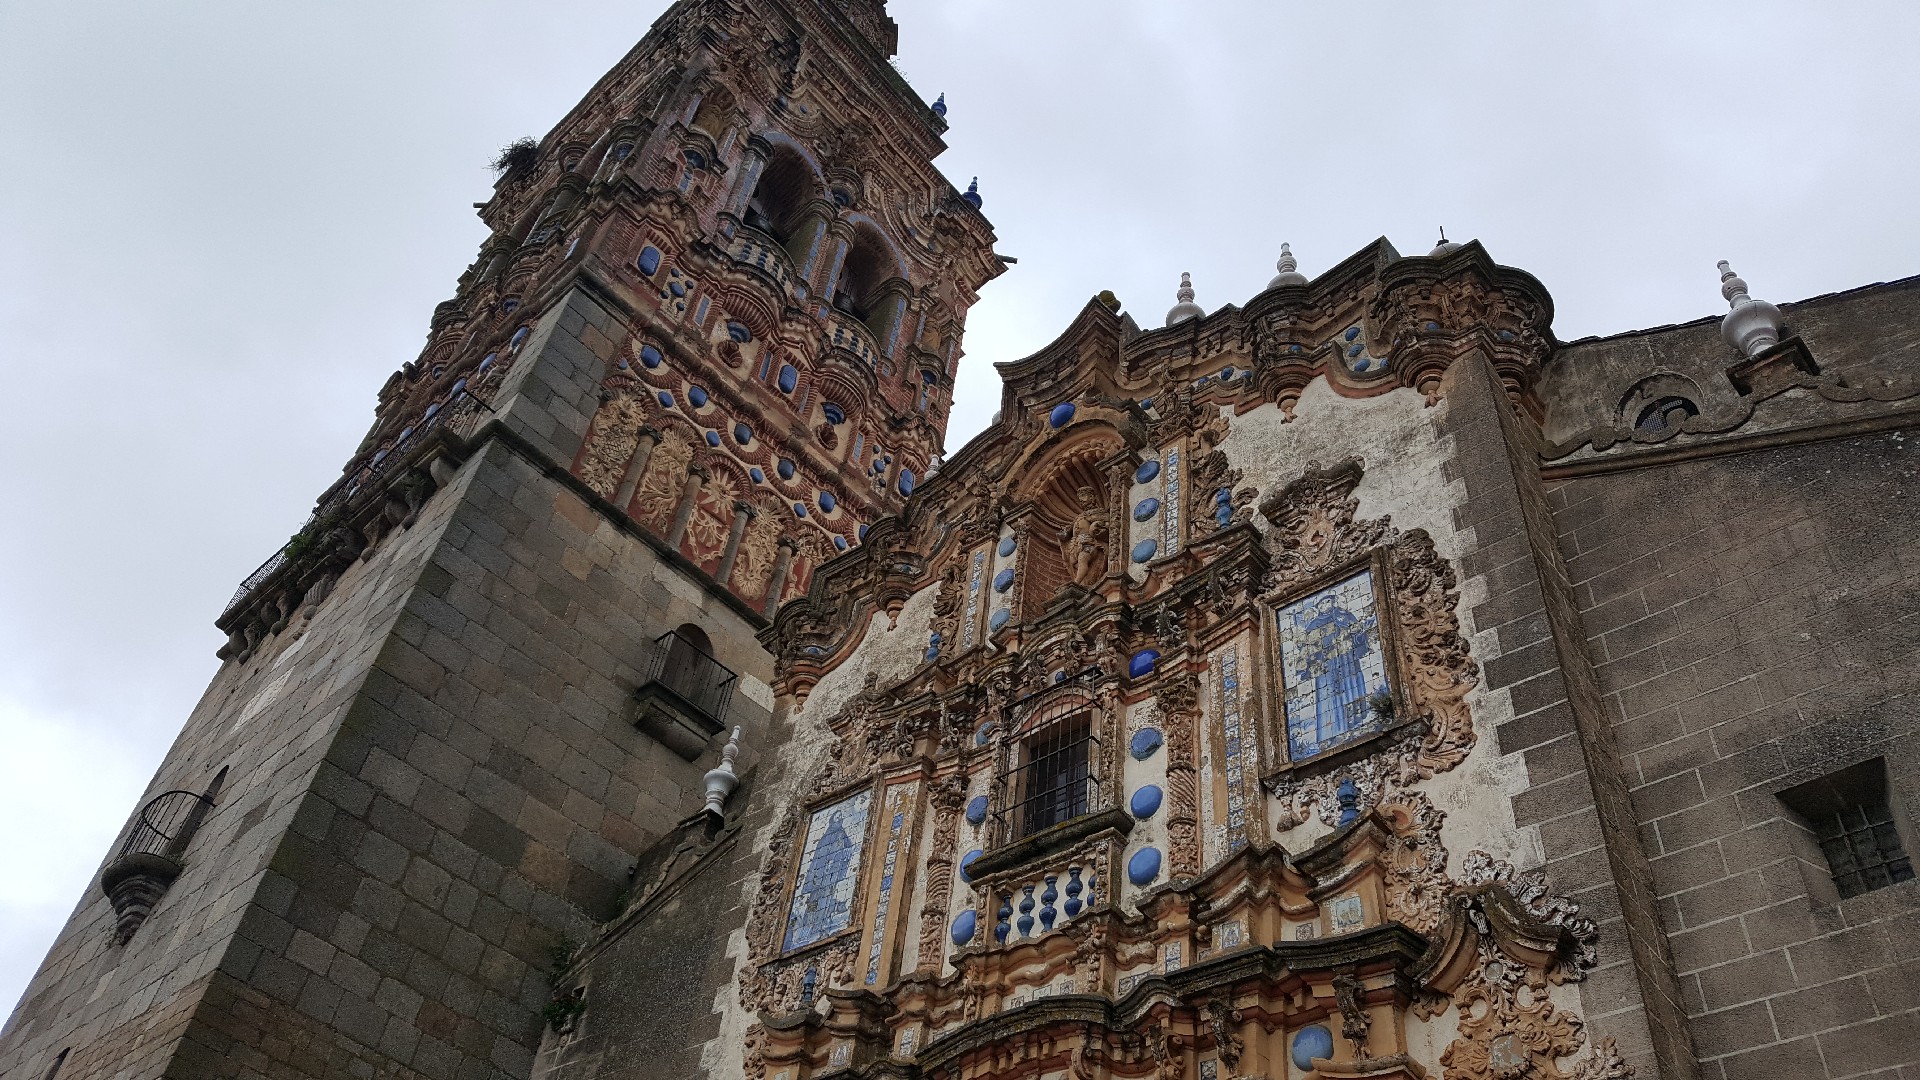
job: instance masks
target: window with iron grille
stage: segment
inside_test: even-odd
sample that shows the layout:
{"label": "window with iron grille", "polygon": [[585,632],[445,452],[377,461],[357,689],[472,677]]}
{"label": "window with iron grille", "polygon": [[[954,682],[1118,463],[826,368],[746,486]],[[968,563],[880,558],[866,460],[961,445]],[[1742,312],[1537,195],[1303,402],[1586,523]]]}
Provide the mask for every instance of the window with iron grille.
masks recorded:
{"label": "window with iron grille", "polygon": [[1799,815],[1803,824],[1812,832],[1840,897],[1847,898],[1913,879],[1915,870],[1904,846],[1891,802],[1883,759],[1873,759],[1780,793],[1779,798]]}
{"label": "window with iron grille", "polygon": [[1080,712],[1050,723],[1020,744],[1021,763],[1010,773],[1006,790],[1015,793],[1010,839],[1019,839],[1088,813],[1092,806],[1092,778],[1090,768],[1093,745],[1090,714]]}

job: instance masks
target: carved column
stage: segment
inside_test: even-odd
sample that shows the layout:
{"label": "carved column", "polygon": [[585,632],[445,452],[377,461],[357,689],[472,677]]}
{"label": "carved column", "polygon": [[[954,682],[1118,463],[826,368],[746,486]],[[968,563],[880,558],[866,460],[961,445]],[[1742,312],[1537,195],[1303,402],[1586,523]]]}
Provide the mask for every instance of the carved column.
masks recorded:
{"label": "carved column", "polygon": [[783,536],[779,541],[765,600],[764,615],[772,616],[778,608],[785,586],[795,549],[795,543],[791,538]]}
{"label": "carved column", "polygon": [[751,136],[746,140],[741,160],[736,167],[739,177],[738,184],[724,211],[738,218],[743,217],[748,204],[757,185],[771,150],[771,146],[758,136]]}
{"label": "carved column", "polygon": [[1188,671],[1165,677],[1156,693],[1157,710],[1164,730],[1167,753],[1167,792],[1170,877],[1192,877],[1202,868],[1198,828],[1197,744],[1199,721],[1197,676]]}
{"label": "carved column", "polygon": [[697,464],[690,468],[682,488],[671,527],[665,541],[668,546],[677,549],[684,538],[696,508],[699,493],[706,480],[705,470]]}
{"label": "carved column", "polygon": [[639,429],[636,445],[628,461],[613,499],[613,504],[624,511],[632,499],[645,473],[652,454],[662,436],[659,430],[650,426],[644,426]]}
{"label": "carved column", "polygon": [[747,525],[755,515],[754,507],[744,501],[737,501],[733,504],[734,514],[727,542],[715,578],[717,584],[723,585],[727,583],[736,564],[738,554]]}
{"label": "carved column", "polygon": [[922,909],[919,942],[919,969],[938,975],[942,962],[952,888],[954,857],[958,824],[967,793],[965,773],[959,773],[935,784],[930,795],[936,818],[926,866],[926,899]]}

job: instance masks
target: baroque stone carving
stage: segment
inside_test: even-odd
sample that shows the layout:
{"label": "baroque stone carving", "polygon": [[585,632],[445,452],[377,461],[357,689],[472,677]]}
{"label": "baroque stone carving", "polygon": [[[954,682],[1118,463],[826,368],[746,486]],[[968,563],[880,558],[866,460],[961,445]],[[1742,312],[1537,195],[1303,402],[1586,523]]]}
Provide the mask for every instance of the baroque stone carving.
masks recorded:
{"label": "baroque stone carving", "polygon": [[618,488],[638,440],[639,430],[646,421],[646,407],[636,384],[610,389],[608,398],[596,413],[592,425],[593,431],[576,475],[601,497],[611,498]]}
{"label": "baroque stone carving", "polygon": [[1385,547],[1387,587],[1400,678],[1415,727],[1394,738],[1360,762],[1311,777],[1285,776],[1272,784],[1273,794],[1282,801],[1281,828],[1297,826],[1317,804],[1322,820],[1332,825],[1340,812],[1335,796],[1342,783],[1352,782],[1364,807],[1375,804],[1389,789],[1401,789],[1459,765],[1477,742],[1466,697],[1478,682],[1479,672],[1459,631],[1457,578],[1425,529],[1399,533],[1387,517],[1358,522],[1355,491],[1365,471],[1357,458],[1328,469],[1311,461],[1305,474],[1262,502],[1261,511],[1272,526],[1266,538],[1273,553],[1266,584],[1268,602],[1276,603],[1287,593],[1378,548]]}

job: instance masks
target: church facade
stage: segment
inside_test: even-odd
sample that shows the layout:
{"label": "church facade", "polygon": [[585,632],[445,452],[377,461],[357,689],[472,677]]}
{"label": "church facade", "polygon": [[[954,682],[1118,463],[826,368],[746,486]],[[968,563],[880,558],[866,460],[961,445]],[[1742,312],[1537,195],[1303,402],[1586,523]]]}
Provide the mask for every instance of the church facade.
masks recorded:
{"label": "church facade", "polygon": [[426,347],[381,389],[374,427],[298,536],[246,581],[220,617],[223,666],[0,1038],[0,1073],[39,1077],[636,1077],[1227,1080],[1565,1080],[1910,1077],[1920,1066],[1920,833],[1920,546],[1905,527],[1920,507],[1912,433],[1920,419],[1920,278],[1775,307],[1721,263],[1726,311],[1678,326],[1563,343],[1545,286],[1471,242],[1404,256],[1382,239],[1309,278],[1286,249],[1268,289],[1209,314],[1185,279],[1167,316],[1142,321],[1104,294],[1034,356],[1001,364],[1002,410],[986,431],[942,458],[966,310],[1004,269],[981,200],[934,169],[945,117],[898,78],[884,0],[684,0],[544,139],[508,148],[484,217],[493,234],[432,321]]}

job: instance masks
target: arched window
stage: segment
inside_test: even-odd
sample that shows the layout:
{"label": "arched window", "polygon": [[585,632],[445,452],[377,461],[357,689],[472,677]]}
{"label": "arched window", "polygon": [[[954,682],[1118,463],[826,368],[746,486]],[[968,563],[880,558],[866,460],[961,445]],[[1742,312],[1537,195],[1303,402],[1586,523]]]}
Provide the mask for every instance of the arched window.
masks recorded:
{"label": "arched window", "polygon": [[676,628],[674,632],[677,643],[682,643],[703,655],[712,656],[712,647],[710,639],[703,629],[694,624],[686,623]]}
{"label": "arched window", "polygon": [[1646,405],[1637,416],[1635,423],[1636,430],[1642,434],[1655,435],[1679,428],[1686,418],[1698,415],[1700,410],[1696,404],[1687,398],[1676,396],[1664,396]]}
{"label": "arched window", "polygon": [[833,303],[836,308],[864,321],[871,317],[882,284],[892,276],[893,258],[880,237],[870,229],[863,228],[857,231],[844,259],[834,291]]}
{"label": "arched window", "polygon": [[774,147],[749,200],[744,224],[768,234],[783,245],[789,245],[801,225],[807,204],[812,201],[818,189],[816,178],[804,158],[790,146],[780,145]]}

